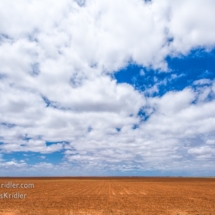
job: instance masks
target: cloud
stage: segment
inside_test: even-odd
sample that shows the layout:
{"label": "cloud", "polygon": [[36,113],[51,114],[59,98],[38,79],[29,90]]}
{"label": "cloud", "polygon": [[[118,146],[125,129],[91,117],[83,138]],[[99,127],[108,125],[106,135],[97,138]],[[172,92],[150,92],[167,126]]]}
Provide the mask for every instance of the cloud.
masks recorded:
{"label": "cloud", "polygon": [[[96,65],[111,72],[125,65],[128,60],[147,66],[151,65],[157,67],[163,65],[165,56],[174,52],[183,54],[196,47],[205,47],[209,48],[214,46],[214,33],[213,22],[214,16],[213,9],[215,6],[213,0],[208,0],[203,4],[200,0],[196,2],[192,0],[186,1],[174,2],[167,0],[161,1],[154,1],[147,3],[138,0],[128,1],[105,1],[101,2],[97,0],[79,1],[74,1],[64,0],[60,2],[50,2],[50,0],[40,1],[35,2],[31,1],[22,0],[19,5],[15,5],[13,1],[1,1],[1,20],[6,21],[1,23],[1,34],[12,40],[27,39],[30,43],[35,44],[41,49],[40,57],[59,58],[61,54],[68,55],[74,60],[80,58],[89,65]],[[200,12],[196,15],[194,8]],[[84,35],[88,32],[87,37]],[[13,12],[13,16],[9,15]]]}
{"label": "cloud", "polygon": [[[215,32],[214,28],[212,28],[214,16],[213,10],[215,6],[214,1],[210,0],[206,0],[204,3],[199,0],[195,1],[191,0],[186,1],[184,0],[179,2],[174,1],[174,2],[166,1],[161,2],[168,2],[170,14],[170,20],[168,25],[169,27],[169,34],[173,37],[172,47],[173,51],[180,53],[185,54],[194,48],[203,47],[207,49],[214,47],[215,39]],[[196,13],[197,10],[200,13]]]}
{"label": "cloud", "polygon": [[[38,152],[45,154],[62,151],[65,156],[63,166],[67,171],[73,163],[76,172],[84,167],[87,173],[92,169],[118,171],[165,169],[180,169],[182,162],[185,169],[198,168],[206,163],[197,163],[193,166],[192,161],[200,157],[213,156],[214,144],[213,145],[215,119],[214,110],[215,81],[207,79],[199,79],[191,86],[179,91],[170,91],[161,96],[152,96],[159,91],[159,85],[167,85],[169,80],[154,79],[157,83],[144,91],[136,90],[133,85],[119,83],[111,78],[111,74],[132,63],[145,67],[139,72],[143,78],[147,78],[148,69],[156,69],[160,72],[168,72],[166,56],[185,55],[194,49],[200,47],[208,51],[214,47],[215,31],[213,25],[215,4],[212,0],[200,1],[191,0],[176,2],[167,0],[161,1],[120,0],[116,2],[112,0],[62,1],[35,1],[21,0],[18,5],[15,1],[1,0],[0,5],[0,102],[0,147],[1,153],[26,152]],[[49,162],[37,164],[33,167],[26,163],[17,161],[4,161],[4,165],[11,169],[15,166],[39,169],[44,166],[52,168],[56,171],[60,167]],[[140,109],[144,112],[145,118],[140,117]],[[183,74],[175,74],[172,79],[176,78]],[[213,168],[209,161],[208,168]],[[55,142],[49,146],[47,142]]]}
{"label": "cloud", "polygon": [[[213,109],[214,101],[208,101],[203,104],[200,102],[194,102],[199,96],[197,92],[189,88],[187,88],[182,91],[176,92],[172,92],[161,97],[149,98],[150,107],[155,109],[153,113],[148,120],[139,124],[139,128],[135,129],[123,127],[120,132],[105,133],[99,138],[98,133],[88,135],[87,139],[83,138],[80,140],[84,144],[74,143],[69,144],[76,149],[71,151],[66,151],[66,157],[71,161],[83,163],[91,162],[94,163],[113,163],[117,166],[121,163],[137,162],[138,163],[145,164],[143,168],[148,169],[150,165],[159,168],[165,167],[166,169],[177,168],[181,169],[180,162],[184,162],[199,158],[197,151],[203,149],[203,155],[213,151],[214,147],[205,147],[205,144],[211,143],[211,140],[214,136],[214,127],[215,117]],[[191,153],[193,157],[190,157]],[[201,166],[200,162],[198,165]]]}
{"label": "cloud", "polygon": [[194,80],[194,85],[204,85],[211,84],[212,81],[209,79],[200,79],[195,81]]}

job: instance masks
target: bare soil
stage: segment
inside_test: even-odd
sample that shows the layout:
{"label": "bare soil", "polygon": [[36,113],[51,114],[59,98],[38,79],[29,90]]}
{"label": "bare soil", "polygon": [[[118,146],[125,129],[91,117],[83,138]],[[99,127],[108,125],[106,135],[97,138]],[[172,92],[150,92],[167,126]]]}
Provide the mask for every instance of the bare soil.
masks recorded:
{"label": "bare soil", "polygon": [[[27,195],[25,199],[16,199],[0,198],[0,215],[89,215],[215,215],[215,178],[172,178],[168,177],[160,178],[131,177],[107,178],[109,177],[88,178],[84,177],[78,178],[70,177],[72,178],[0,178],[0,190],[0,194],[7,193],[14,193],[19,192]],[[3,188],[1,185],[9,182],[22,184],[34,184],[34,189],[8,188]]]}

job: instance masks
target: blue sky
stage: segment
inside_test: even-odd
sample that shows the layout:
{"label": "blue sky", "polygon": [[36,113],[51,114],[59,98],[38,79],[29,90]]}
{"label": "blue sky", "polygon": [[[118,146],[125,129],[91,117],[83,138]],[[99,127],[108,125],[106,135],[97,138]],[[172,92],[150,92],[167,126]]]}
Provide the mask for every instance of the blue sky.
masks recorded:
{"label": "blue sky", "polygon": [[22,0],[19,5],[12,1],[0,1],[0,8],[0,64],[0,176],[81,175],[157,176],[215,176],[214,162],[215,156],[215,43],[214,15],[215,3],[211,0],[202,1],[186,0],[177,1],[161,0],[146,1],[136,0],[101,0],[66,0],[54,2],[50,0],[38,1]]}
{"label": "blue sky", "polygon": [[140,91],[144,91],[164,80],[168,82],[160,85],[157,92],[154,92],[153,96],[162,96],[169,91],[178,91],[182,90],[187,87],[191,86],[194,90],[195,88],[194,82],[203,79],[214,80],[215,78],[214,68],[215,64],[215,50],[213,49],[208,52],[203,49],[196,49],[190,51],[187,55],[174,57],[168,56],[166,57],[166,61],[168,64],[169,71],[155,70],[150,68],[146,68],[142,66],[134,64],[128,64],[128,66],[120,70],[113,74],[113,78],[117,80],[117,83],[127,83],[133,86]]}

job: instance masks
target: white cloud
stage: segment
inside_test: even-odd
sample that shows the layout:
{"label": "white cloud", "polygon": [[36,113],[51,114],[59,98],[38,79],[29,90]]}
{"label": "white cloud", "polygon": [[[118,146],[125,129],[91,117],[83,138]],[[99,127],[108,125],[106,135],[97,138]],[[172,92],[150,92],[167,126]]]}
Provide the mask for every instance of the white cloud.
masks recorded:
{"label": "white cloud", "polygon": [[195,81],[194,80],[194,85],[203,85],[210,84],[213,82],[209,79],[200,79]]}
{"label": "white cloud", "polygon": [[[168,28],[169,26],[169,34],[174,38],[171,49],[175,52],[186,54],[188,52],[193,48],[202,47],[210,48],[214,47],[215,41],[215,36],[214,23],[213,21],[215,17],[214,10],[215,6],[215,2],[212,0],[207,0],[203,2],[200,0],[195,1],[193,0],[171,1],[167,0],[168,4],[170,13]],[[198,11],[198,13],[195,12]]]}
{"label": "white cloud", "polygon": [[[166,0],[162,1],[153,1],[149,4],[139,0],[127,1],[107,1],[89,0],[81,7],[74,1],[65,0],[58,2],[50,2],[50,0],[40,1],[32,1],[22,0],[18,6],[13,0],[9,2],[4,0],[0,3],[2,23],[0,27],[0,32],[13,40],[28,39],[30,43],[36,44],[41,49],[40,58],[46,57],[57,59],[63,54],[64,56],[69,55],[71,59],[76,60],[80,59],[89,65],[95,65],[111,72],[125,65],[127,61],[131,59],[135,62],[147,66],[164,67],[163,60],[167,54],[174,52],[183,54],[196,47],[205,47],[209,48],[214,46],[214,38],[215,32],[213,26],[214,15],[213,10],[215,5],[212,0],[206,0],[203,4],[200,0],[196,1],[193,0],[176,2]],[[173,38],[172,44],[169,48],[167,41],[169,38]],[[195,11],[199,11],[198,15]]]}
{"label": "white cloud", "polygon": [[5,170],[3,169],[14,168],[22,168],[27,166],[28,165],[24,162],[26,161],[15,161],[17,160],[6,161],[2,160],[2,162],[0,164],[1,169]]}
{"label": "white cloud", "polygon": [[205,143],[210,145],[211,144],[215,144],[215,140],[214,139],[210,139],[206,141],[207,142]]}

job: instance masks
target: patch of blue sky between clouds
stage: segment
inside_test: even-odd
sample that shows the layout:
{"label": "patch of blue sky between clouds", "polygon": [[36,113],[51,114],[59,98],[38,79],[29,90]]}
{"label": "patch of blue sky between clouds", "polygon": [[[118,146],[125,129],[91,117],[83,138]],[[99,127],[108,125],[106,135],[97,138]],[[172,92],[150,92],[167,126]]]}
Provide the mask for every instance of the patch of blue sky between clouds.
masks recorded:
{"label": "patch of blue sky between clouds", "polygon": [[38,162],[38,157],[35,155],[38,154],[39,157],[39,155],[39,153],[37,153],[27,152],[29,153],[21,152],[15,152],[11,153],[5,153],[3,154],[3,158],[6,162],[15,160],[18,161],[23,161],[21,160],[25,161],[25,162],[30,164],[34,164]]}
{"label": "patch of blue sky between clouds", "polygon": [[[169,56],[165,58],[169,68],[168,72],[159,70],[155,70],[147,68],[137,65],[131,63],[125,68],[121,70],[116,72],[112,77],[117,80],[117,83],[128,83],[141,92],[144,92],[146,96],[162,96],[166,93],[170,91],[180,91],[189,86],[195,88],[196,86],[195,84],[197,80],[202,80],[200,79],[209,80],[215,80],[215,48],[209,52],[202,49],[197,49],[190,52],[188,56],[183,56],[173,57]],[[204,82],[207,84],[207,81]]]}
{"label": "patch of blue sky between clouds", "polygon": [[56,164],[60,163],[63,159],[64,155],[62,152],[55,152],[48,154],[42,154],[38,152],[14,152],[12,153],[4,153],[3,155],[3,159],[5,162],[14,161],[20,162],[24,161],[26,164],[30,165],[34,165],[40,162],[44,162],[49,163]]}

